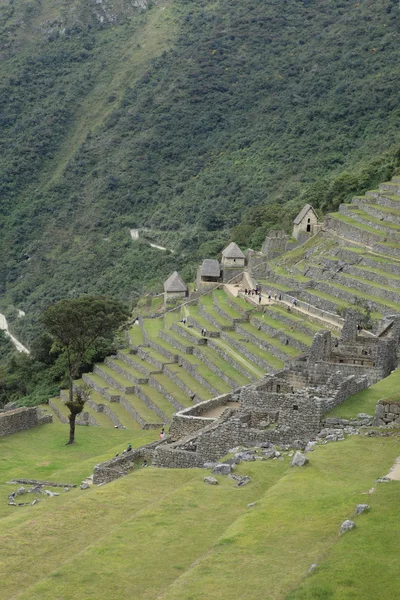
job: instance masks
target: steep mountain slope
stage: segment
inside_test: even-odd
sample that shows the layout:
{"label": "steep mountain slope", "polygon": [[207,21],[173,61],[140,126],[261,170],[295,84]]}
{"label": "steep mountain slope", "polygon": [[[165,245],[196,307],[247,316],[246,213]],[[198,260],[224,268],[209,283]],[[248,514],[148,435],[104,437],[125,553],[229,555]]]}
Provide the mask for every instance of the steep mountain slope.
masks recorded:
{"label": "steep mountain slope", "polygon": [[[31,323],[44,305],[64,295],[96,291],[117,294],[127,299],[157,282],[174,268],[189,265],[202,254],[214,255],[228,236],[228,229],[240,223],[249,207],[296,199],[311,182],[335,179],[347,169],[357,170],[362,161],[370,161],[398,144],[398,5],[390,0],[352,4],[333,2],[274,2],[222,0],[213,3],[172,0],[139,9],[136,2],[76,2],[25,2],[1,8],[1,136],[0,181],[2,201],[1,278],[4,304],[22,307],[29,315],[19,332],[28,341]],[[145,227],[176,254],[163,253],[129,237],[129,227]],[[391,161],[378,159],[379,179],[390,177]],[[341,192],[354,192],[343,177]]]}

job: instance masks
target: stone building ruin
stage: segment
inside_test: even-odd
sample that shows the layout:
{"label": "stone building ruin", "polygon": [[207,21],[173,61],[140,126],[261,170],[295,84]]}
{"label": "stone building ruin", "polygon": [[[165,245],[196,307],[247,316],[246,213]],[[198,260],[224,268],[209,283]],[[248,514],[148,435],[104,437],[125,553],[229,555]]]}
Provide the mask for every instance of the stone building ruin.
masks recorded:
{"label": "stone building ruin", "polygon": [[306,204],[295,218],[293,222],[293,231],[292,236],[297,240],[304,237],[306,238],[313,235],[317,232],[318,219],[318,215],[314,209],[310,204]]}

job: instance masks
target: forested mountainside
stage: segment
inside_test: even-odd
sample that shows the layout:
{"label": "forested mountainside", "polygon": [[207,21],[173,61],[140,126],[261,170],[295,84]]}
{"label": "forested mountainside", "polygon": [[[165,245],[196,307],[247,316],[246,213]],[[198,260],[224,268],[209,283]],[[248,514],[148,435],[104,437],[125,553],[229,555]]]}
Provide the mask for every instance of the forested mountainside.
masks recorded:
{"label": "forested mountainside", "polygon": [[[163,0],[159,2],[92,0],[17,0],[0,6],[0,183],[1,205],[0,273],[3,309],[12,320],[14,306],[25,311],[28,316],[11,323],[28,344],[39,312],[52,301],[64,296],[95,292],[111,294],[129,300],[156,286],[176,267],[190,280],[197,259],[216,255],[229,238],[257,247],[269,226],[288,226],[299,205],[306,200],[324,211],[390,177],[399,160],[400,133],[399,128],[399,2],[392,0],[362,0],[356,4],[338,0],[301,1],[229,0],[203,1]],[[163,252],[129,236],[129,228],[145,228],[147,237],[174,251]]]}

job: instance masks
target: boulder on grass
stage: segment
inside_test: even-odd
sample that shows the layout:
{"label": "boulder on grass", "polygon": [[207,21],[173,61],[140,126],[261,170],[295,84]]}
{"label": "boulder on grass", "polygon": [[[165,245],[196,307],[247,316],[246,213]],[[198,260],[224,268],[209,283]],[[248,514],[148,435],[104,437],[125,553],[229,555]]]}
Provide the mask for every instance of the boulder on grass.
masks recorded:
{"label": "boulder on grass", "polygon": [[291,467],[298,466],[303,466],[309,463],[309,461],[307,457],[301,452],[297,450],[292,460],[290,465]]}
{"label": "boulder on grass", "polygon": [[355,528],[355,526],[356,526],[354,522],[350,520],[345,520],[342,524],[340,528],[340,535],[341,535]]}
{"label": "boulder on grass", "polygon": [[226,475],[230,474],[232,470],[232,466],[231,464],[223,463],[218,463],[220,464],[216,464],[212,471],[213,473],[221,475]]}
{"label": "boulder on grass", "polygon": [[370,508],[371,507],[367,504],[358,504],[356,507],[355,511],[356,515],[358,515],[364,512],[369,510]]}
{"label": "boulder on grass", "polygon": [[208,476],[204,478],[204,482],[209,484],[212,485],[218,485],[218,480],[215,478],[211,476]]}

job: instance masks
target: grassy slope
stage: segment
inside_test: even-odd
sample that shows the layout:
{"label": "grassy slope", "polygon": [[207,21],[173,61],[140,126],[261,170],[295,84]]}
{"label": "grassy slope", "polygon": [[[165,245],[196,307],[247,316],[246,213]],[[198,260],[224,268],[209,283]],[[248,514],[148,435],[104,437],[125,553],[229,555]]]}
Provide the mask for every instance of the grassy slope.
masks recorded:
{"label": "grassy slope", "polygon": [[388,397],[392,397],[398,393],[400,382],[400,369],[396,369],[391,375],[368,388],[355,394],[329,412],[327,416],[331,417],[338,416],[344,418],[351,418],[362,412],[372,415],[374,414],[376,404],[380,399],[384,399]]}
{"label": "grassy slope", "polygon": [[[247,463],[240,466],[239,471],[251,475],[252,483],[243,488],[234,488],[230,479],[219,477],[219,487],[203,485],[203,470],[174,470],[142,469],[107,486],[86,491],[73,490],[56,498],[44,500],[35,507],[5,508],[0,524],[3,597],[27,599],[77,599],[118,597],[122,598],[180,600],[215,598],[221,600],[263,600],[267,597],[282,600],[303,582],[317,581],[319,587],[332,588],[333,593],[351,590],[354,596],[331,595],[336,599],[351,597],[390,600],[394,597],[399,550],[395,540],[400,526],[395,518],[400,483],[381,486],[368,500],[372,507],[371,514],[357,518],[357,530],[342,538],[338,538],[338,529],[343,519],[351,516],[356,503],[366,500],[362,493],[370,488],[375,478],[387,472],[400,448],[396,438],[374,439],[355,437],[344,442],[320,447],[310,457],[311,465],[304,469],[288,469],[288,460]],[[79,480],[89,472],[89,463],[98,462],[94,457],[82,463],[71,461],[70,449],[60,444],[60,427],[45,426],[37,430],[18,434],[0,442],[6,442],[10,463],[0,476],[3,481],[21,469],[22,452],[35,453],[37,464],[30,467],[30,476],[44,476],[42,463],[48,456],[49,448],[55,448],[59,460],[57,473],[46,471],[46,476]],[[89,428],[79,436],[100,453],[111,454],[111,448],[100,447],[93,436],[96,432]],[[385,565],[385,578],[381,577],[381,569],[361,569],[373,560]],[[307,569],[314,561],[321,565],[317,573],[308,580]],[[345,575],[338,580],[335,570],[340,567]],[[301,598],[327,598],[331,596],[302,595]],[[256,506],[248,510],[248,502],[257,502]]]}

